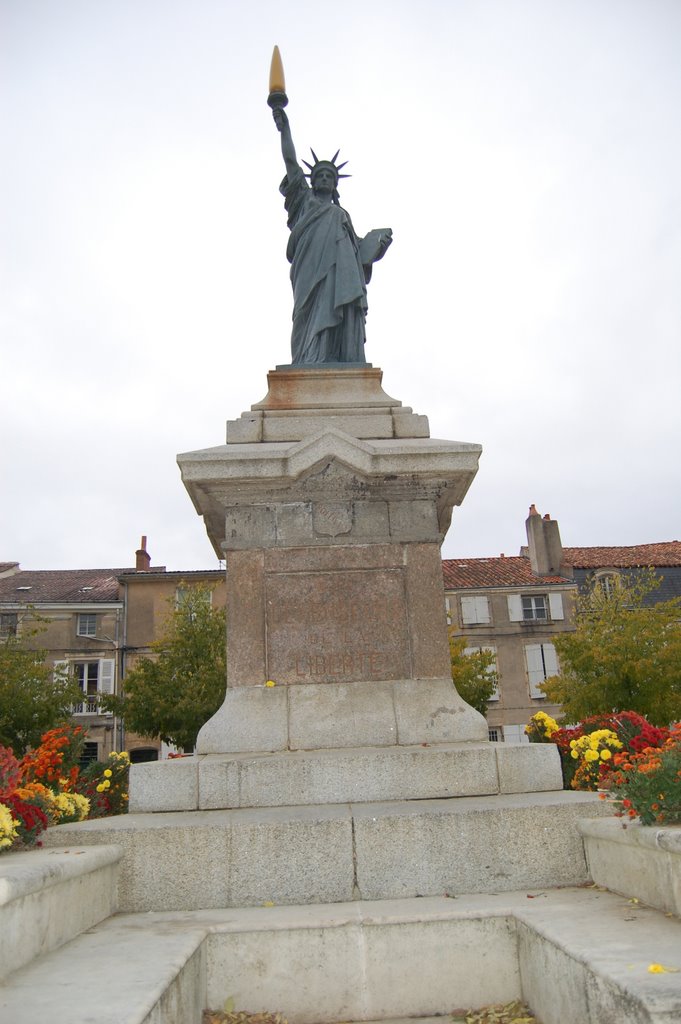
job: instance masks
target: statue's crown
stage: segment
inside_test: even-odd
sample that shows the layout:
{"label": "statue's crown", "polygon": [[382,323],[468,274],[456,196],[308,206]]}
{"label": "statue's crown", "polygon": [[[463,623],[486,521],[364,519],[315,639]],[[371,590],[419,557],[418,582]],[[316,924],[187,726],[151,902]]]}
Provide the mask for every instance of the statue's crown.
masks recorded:
{"label": "statue's crown", "polygon": [[311,147],[311,152],[315,163],[311,164],[304,160],[302,161],[308,169],[306,177],[312,179],[316,171],[324,166],[334,171],[336,179],[351,177],[347,174],[341,174],[340,170],[347,164],[347,160],[340,164],[336,164],[336,160],[341,150],[337,150],[331,160],[320,160],[313,149]]}

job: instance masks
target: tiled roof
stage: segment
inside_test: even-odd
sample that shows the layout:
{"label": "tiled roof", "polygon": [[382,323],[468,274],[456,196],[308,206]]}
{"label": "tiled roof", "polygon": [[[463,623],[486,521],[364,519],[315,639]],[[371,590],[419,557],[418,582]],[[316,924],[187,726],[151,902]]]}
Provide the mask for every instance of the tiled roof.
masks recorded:
{"label": "tiled roof", "polygon": [[14,571],[18,570],[19,566],[19,563],[10,561],[4,562],[0,561],[0,575]]}
{"label": "tiled roof", "polygon": [[0,603],[10,604],[73,603],[110,602],[118,600],[119,587],[117,577],[123,573],[135,570],[113,569],[81,569],[79,570],[63,570],[21,571],[4,578],[0,578]]}
{"label": "tiled roof", "polygon": [[506,586],[538,586],[572,582],[561,576],[538,576],[532,573],[529,559],[521,556],[504,557],[449,559],[442,560],[445,589],[480,588]]}
{"label": "tiled roof", "polygon": [[681,566],[681,541],[672,541],[632,546],[595,547],[567,547],[563,549],[565,562],[576,568],[596,569],[600,568],[649,567],[647,566],[660,567]]}

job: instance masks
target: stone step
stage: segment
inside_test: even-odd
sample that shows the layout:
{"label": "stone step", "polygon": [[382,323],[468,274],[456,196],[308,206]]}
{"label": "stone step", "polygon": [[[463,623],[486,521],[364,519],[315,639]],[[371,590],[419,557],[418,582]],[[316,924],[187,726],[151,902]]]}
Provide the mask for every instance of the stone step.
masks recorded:
{"label": "stone step", "polygon": [[115,913],[117,906],[119,848],[107,846],[85,848],[4,853],[0,861],[0,979],[42,955],[62,946],[84,931]]}
{"label": "stone step", "polygon": [[454,1010],[524,999],[544,1024],[596,1021],[672,1024],[681,1020],[681,973],[649,973],[650,964],[681,968],[681,920],[594,887],[545,890],[534,888],[512,893],[357,903],[333,906],[299,906],[122,915],[112,917],[69,943],[12,974],[0,988],[0,1020],[27,1024],[199,1024],[203,1007],[221,1008],[229,998],[237,1010],[282,1012],[292,1024],[329,1024],[340,1021],[381,1022],[439,1017]]}
{"label": "stone step", "polygon": [[607,809],[594,793],[560,792],[453,799],[127,815],[59,826],[46,831],[45,846],[112,844],[122,847],[119,899],[122,911],[190,910],[275,903],[280,904],[328,903],[478,892],[503,892],[529,885],[545,887],[581,884],[589,879],[577,820],[607,814]]}
{"label": "stone step", "polygon": [[428,799],[562,790],[562,775],[558,748],[551,744],[495,744],[486,742],[288,751],[276,753],[203,755],[131,766],[129,811],[137,813],[278,806],[378,801]]}

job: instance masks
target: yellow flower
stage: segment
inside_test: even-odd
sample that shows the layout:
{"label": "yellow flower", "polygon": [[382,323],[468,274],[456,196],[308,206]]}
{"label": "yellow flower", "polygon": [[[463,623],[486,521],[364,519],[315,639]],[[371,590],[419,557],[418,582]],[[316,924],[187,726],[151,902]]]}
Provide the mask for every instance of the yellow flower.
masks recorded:
{"label": "yellow flower", "polygon": [[104,777],[108,779],[110,779],[111,778],[113,773],[110,769],[105,769],[103,773]]}
{"label": "yellow flower", "polygon": [[585,751],[584,757],[586,761],[591,762],[599,759],[599,755],[597,750],[590,748]]}
{"label": "yellow flower", "polygon": [[265,684],[266,687],[271,688],[275,686],[276,685],[275,681],[271,680],[267,680]]}
{"label": "yellow flower", "polygon": [[611,751],[606,748],[600,752],[600,758],[605,761],[606,761],[612,757]]}
{"label": "yellow flower", "polygon": [[104,791],[105,787],[103,783],[97,784],[96,791],[100,793]]}

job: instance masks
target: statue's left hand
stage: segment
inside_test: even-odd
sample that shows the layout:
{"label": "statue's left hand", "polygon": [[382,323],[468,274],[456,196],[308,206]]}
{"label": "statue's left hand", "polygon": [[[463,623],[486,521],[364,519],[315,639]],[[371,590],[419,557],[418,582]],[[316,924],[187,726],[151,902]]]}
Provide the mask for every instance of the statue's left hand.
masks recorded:
{"label": "statue's left hand", "polygon": [[381,235],[378,250],[378,255],[376,256],[376,260],[381,259],[393,241],[392,229],[386,229]]}

